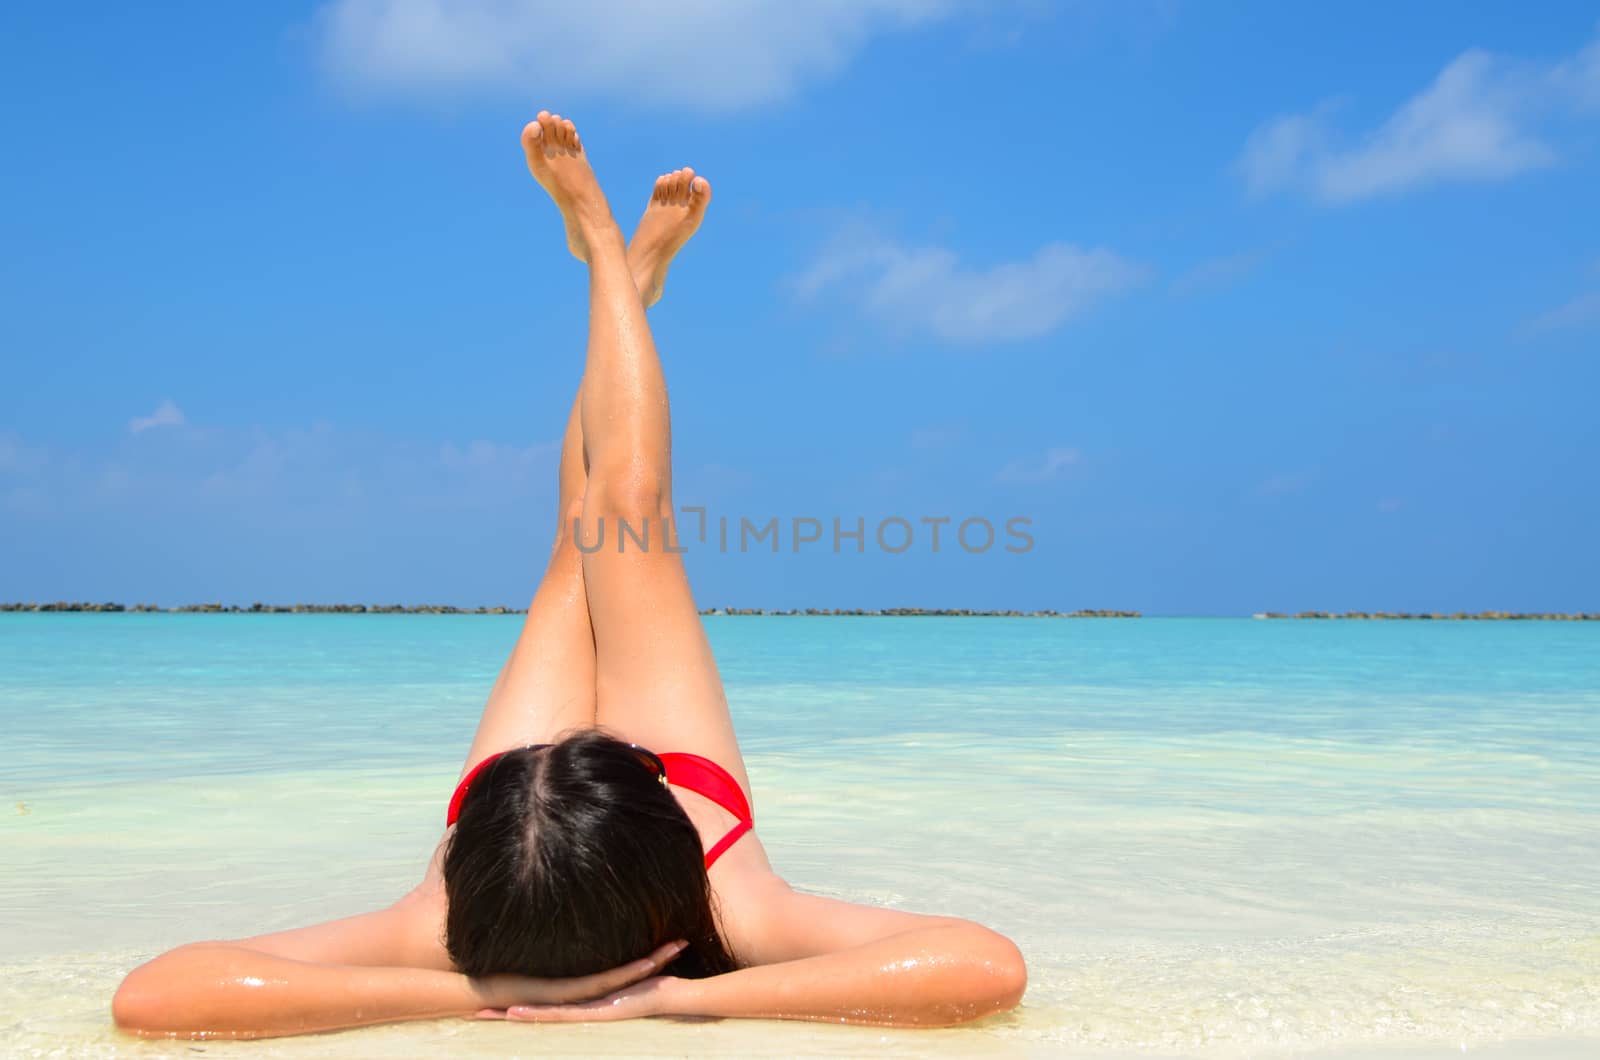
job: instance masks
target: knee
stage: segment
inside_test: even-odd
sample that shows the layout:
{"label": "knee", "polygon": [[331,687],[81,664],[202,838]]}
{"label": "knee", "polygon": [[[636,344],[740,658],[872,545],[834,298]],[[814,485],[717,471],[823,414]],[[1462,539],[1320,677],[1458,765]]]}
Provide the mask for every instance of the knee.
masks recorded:
{"label": "knee", "polygon": [[668,482],[658,469],[642,462],[630,462],[608,467],[591,466],[585,496],[580,506],[582,514],[589,518],[604,517],[641,520],[670,515],[671,503]]}

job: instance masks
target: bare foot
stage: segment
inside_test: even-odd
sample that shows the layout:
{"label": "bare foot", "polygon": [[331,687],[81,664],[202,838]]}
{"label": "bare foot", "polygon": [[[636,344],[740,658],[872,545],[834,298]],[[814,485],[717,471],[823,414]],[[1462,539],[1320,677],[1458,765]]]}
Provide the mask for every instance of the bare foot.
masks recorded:
{"label": "bare foot", "polygon": [[628,247],[627,256],[643,304],[648,308],[661,298],[668,269],[673,258],[699,227],[711,198],[711,187],[705,178],[696,176],[692,168],[684,168],[658,178],[645,212]]}
{"label": "bare foot", "polygon": [[542,110],[523,130],[522,141],[529,170],[558,206],[564,221],[569,249],[581,261],[588,261],[588,246],[584,233],[587,227],[611,222],[609,207],[590,166],[573,122]]}

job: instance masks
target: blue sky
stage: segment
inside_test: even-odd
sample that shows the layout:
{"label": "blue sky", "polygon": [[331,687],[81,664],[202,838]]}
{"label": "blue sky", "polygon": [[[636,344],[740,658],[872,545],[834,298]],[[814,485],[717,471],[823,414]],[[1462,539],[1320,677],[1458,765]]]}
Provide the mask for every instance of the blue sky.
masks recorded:
{"label": "blue sky", "polygon": [[[1178,615],[1311,608],[1595,610],[1600,604],[1597,390],[1600,374],[1600,20],[1592,4],[1380,4],[989,3],[913,0],[668,5],[345,0],[320,4],[8,5],[0,34],[6,162],[0,228],[0,599],[525,603],[552,533],[556,441],[582,365],[585,278],[519,157],[517,130],[542,105],[577,119],[619,219],[631,225],[656,173],[690,163],[715,184],[713,215],[677,264],[653,320],[674,400],[677,499],[733,526],[728,553],[710,541],[687,556],[703,606],[1125,607]],[[950,536],[966,518],[995,526],[995,545],[967,553]],[[777,517],[782,537],[739,552],[737,524]],[[865,551],[832,551],[832,519],[866,523]],[[911,547],[887,552],[873,531],[893,517],[910,524]],[[824,539],[793,551],[794,518],[818,518]],[[1007,553],[1004,523],[1021,518],[1033,547]]]}

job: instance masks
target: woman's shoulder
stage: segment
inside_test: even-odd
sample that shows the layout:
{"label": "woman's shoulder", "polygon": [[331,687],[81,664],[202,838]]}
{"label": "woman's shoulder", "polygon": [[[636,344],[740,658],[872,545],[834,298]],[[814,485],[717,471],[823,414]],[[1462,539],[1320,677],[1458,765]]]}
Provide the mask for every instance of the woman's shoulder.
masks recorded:
{"label": "woman's shoulder", "polygon": [[946,917],[932,916],[798,891],[766,865],[762,855],[763,867],[745,866],[741,872],[735,865],[720,881],[714,872],[713,883],[724,938],[741,965],[759,965],[801,959],[859,946],[893,934],[954,921]]}
{"label": "woman's shoulder", "polygon": [[388,907],[331,921],[241,940],[239,944],[260,952],[289,959],[319,963],[378,966],[396,966],[453,971],[453,965],[441,941],[446,907],[443,889],[423,884]]}

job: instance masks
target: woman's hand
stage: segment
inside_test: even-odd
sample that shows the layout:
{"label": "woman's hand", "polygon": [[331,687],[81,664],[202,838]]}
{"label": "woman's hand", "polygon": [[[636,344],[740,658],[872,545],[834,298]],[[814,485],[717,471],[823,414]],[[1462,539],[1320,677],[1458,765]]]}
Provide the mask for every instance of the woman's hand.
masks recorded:
{"label": "woman's hand", "polygon": [[[570,1009],[587,1011],[587,1006],[605,1006],[633,992],[644,994],[652,993],[651,984],[663,981],[669,977],[653,977],[685,948],[686,942],[676,941],[662,946],[645,958],[607,971],[579,977],[556,979],[509,975],[488,976],[473,981],[485,1006],[475,1016],[485,1019],[530,1019],[526,1013]],[[622,1018],[626,1015],[588,1015],[592,1019]],[[629,1012],[628,1015],[650,1015],[646,1012]]]}
{"label": "woman's hand", "polygon": [[674,991],[685,981],[671,976],[655,976],[631,984],[604,996],[580,1002],[515,1005],[498,1015],[510,1021],[527,1022],[595,1022],[678,1014],[673,1005]]}

